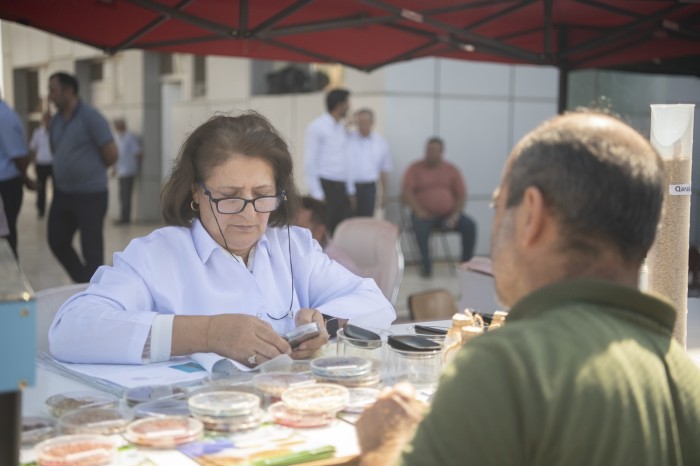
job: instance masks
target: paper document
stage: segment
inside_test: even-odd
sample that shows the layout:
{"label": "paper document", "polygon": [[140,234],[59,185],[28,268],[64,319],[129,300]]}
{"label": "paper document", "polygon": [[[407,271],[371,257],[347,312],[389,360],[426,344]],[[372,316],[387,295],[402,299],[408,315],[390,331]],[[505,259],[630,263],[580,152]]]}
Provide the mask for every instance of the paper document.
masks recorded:
{"label": "paper document", "polygon": [[74,364],[61,362],[42,352],[42,354],[37,355],[36,362],[38,366],[90,385],[96,388],[121,396],[125,389],[145,385],[170,385],[175,384],[190,385],[199,383],[208,373],[198,364],[188,357],[173,358],[166,362],[138,365],[96,364]]}

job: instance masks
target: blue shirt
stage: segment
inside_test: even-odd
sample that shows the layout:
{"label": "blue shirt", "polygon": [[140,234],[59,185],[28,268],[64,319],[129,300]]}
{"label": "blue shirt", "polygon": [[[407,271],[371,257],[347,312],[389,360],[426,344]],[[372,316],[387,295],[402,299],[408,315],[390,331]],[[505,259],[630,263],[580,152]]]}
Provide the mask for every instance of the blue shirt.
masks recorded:
{"label": "blue shirt", "polygon": [[4,101],[0,100],[0,181],[5,181],[16,178],[21,176],[21,172],[15,165],[14,160],[28,155],[29,151],[27,146],[22,123],[18,116]]}
{"label": "blue shirt", "polygon": [[283,334],[295,327],[292,317],[274,320],[267,316],[281,317],[287,313],[292,299],[292,311],[308,307],[362,326],[388,328],[396,316],[394,310],[372,279],[357,277],[326,256],[307,229],[296,227],[267,229],[255,248],[252,273],[215,242],[197,219],[191,227],[167,227],[156,230],[146,237],[134,239],[123,252],[114,254],[113,266],[103,266],[98,269],[86,291],[71,298],[59,309],[49,333],[51,352],[60,360],[79,363],[142,364],[142,353],[154,320],[159,314],[181,315],[248,314],[270,323],[277,333]]}
{"label": "blue shirt", "polygon": [[53,172],[55,185],[61,192],[84,193],[102,192],[107,190],[107,178],[106,167],[102,158],[101,147],[114,140],[109,125],[105,118],[96,110],[92,107],[79,101],[75,111],[68,120],[64,120],[60,112],[53,116],[49,130],[51,143],[54,155]]}

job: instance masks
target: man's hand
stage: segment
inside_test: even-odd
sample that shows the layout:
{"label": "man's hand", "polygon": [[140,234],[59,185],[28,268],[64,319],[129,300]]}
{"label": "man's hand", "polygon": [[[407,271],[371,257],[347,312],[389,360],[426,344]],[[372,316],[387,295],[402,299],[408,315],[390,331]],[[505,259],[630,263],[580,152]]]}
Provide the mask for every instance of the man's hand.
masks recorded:
{"label": "man's hand", "polygon": [[329,336],[325,326],[322,313],[316,309],[306,308],[301,308],[295,315],[295,323],[296,327],[312,322],[316,322],[321,330],[321,333],[317,336],[309,340],[302,342],[297,349],[292,352],[291,357],[295,359],[302,359],[310,357],[315,353],[315,351],[325,345],[329,341]]}
{"label": "man's hand", "polygon": [[36,180],[33,179],[26,175],[23,177],[23,181],[24,185],[28,190],[35,191],[38,189],[38,185],[36,181]]}
{"label": "man's hand", "polygon": [[445,221],[445,226],[450,229],[454,229],[456,226],[460,216],[460,212],[458,212],[451,214]]}
{"label": "man's hand", "polygon": [[424,416],[426,405],[415,399],[415,393],[411,384],[398,384],[393,388],[385,390],[374,404],[364,411],[356,424],[357,435],[362,454],[361,465],[368,466],[393,464],[412,437],[417,426]]}

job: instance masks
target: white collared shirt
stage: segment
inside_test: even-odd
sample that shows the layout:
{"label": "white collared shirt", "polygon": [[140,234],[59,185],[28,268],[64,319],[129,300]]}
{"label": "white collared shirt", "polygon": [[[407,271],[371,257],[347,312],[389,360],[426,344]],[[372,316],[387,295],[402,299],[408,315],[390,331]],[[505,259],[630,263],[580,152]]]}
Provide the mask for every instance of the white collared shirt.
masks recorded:
{"label": "white collared shirt", "polygon": [[316,199],[324,200],[324,193],[320,182],[321,178],[333,181],[346,182],[347,195],[355,195],[355,189],[351,174],[351,164],[347,152],[347,140],[348,134],[345,127],[328,113],[324,113],[310,123],[306,130],[305,151],[305,175],[309,194]]}
{"label": "white collared shirt", "polygon": [[353,178],[355,183],[363,183],[376,182],[380,177],[381,173],[389,173],[392,169],[392,161],[388,143],[385,138],[375,132],[371,132],[367,137],[362,136],[358,131],[354,131],[349,135],[348,142],[348,150],[349,156],[352,161]]}
{"label": "white collared shirt", "polygon": [[[123,252],[114,254],[114,266],[101,266],[93,277],[88,288],[70,299],[59,309],[49,333],[51,351],[56,358],[67,362],[141,364],[143,350],[157,316],[182,315],[207,315],[234,313],[253,315],[271,324],[276,333],[282,334],[294,328],[293,318],[274,320],[267,316],[281,317],[288,313],[292,288],[288,234],[287,228],[268,228],[255,247],[253,272],[217,244],[196,219],[191,227],[167,227],[156,230],[146,237],[134,239]],[[365,327],[387,328],[395,318],[395,311],[372,280],[357,277],[326,256],[306,228],[290,227],[291,249],[291,264],[294,278],[292,311],[308,307]],[[151,362],[170,358],[170,347],[165,353],[157,348],[167,336],[154,332],[151,343]]]}

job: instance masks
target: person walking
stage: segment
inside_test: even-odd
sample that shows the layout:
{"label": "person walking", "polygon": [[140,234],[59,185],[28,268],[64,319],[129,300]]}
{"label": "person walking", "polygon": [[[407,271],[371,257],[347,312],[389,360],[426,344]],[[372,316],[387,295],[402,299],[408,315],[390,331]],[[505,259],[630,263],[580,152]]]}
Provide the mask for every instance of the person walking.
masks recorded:
{"label": "person walking", "polygon": [[132,196],[135,179],[140,169],[142,161],[142,150],[141,145],[138,139],[128,128],[124,119],[119,118],[112,121],[116,132],[116,141],[118,149],[118,159],[113,172],[117,175],[119,182],[120,216],[118,220],[114,221],[115,225],[126,225],[130,223],[131,217]]}
{"label": "person walking", "polygon": [[53,155],[51,150],[48,129],[51,118],[51,114],[47,111],[42,116],[42,120],[41,125],[34,130],[29,145],[31,160],[34,164],[37,177],[37,194],[36,205],[39,218],[43,218],[45,213],[48,178],[52,177],[52,173]]}
{"label": "person walking", "polygon": [[[58,110],[51,120],[49,133],[54,156],[53,172],[54,178],[54,194],[48,218],[48,242],[52,251],[75,283],[87,282],[104,260],[103,225],[108,203],[107,178],[107,168],[116,162],[118,155],[108,121],[95,109],[78,98],[79,83],[75,77],[64,72],[57,72],[49,77],[49,98]],[[80,231],[82,260],[72,246],[74,234]]]}
{"label": "person walking", "polygon": [[0,197],[3,201],[8,230],[8,234],[2,236],[7,238],[15,257],[18,258],[17,235],[17,219],[20,211],[23,198],[23,185],[35,190],[36,184],[26,173],[30,158],[25,136],[23,125],[19,117],[7,104],[4,100],[0,99]]}

